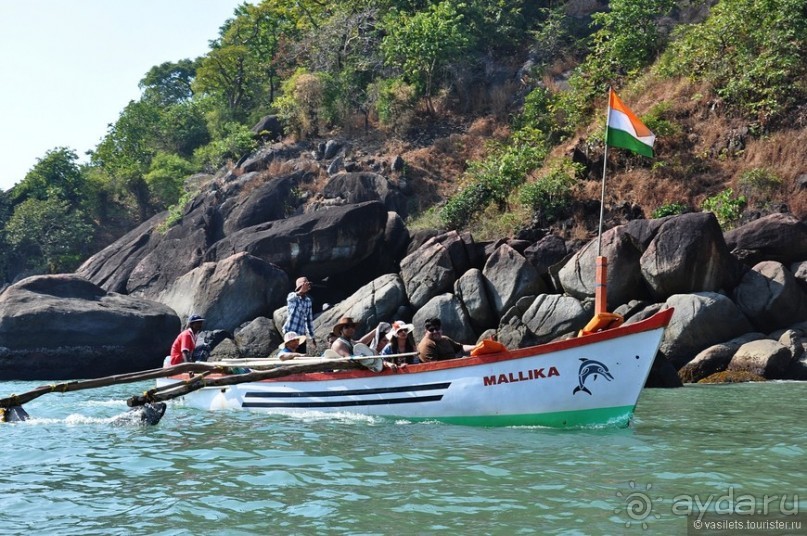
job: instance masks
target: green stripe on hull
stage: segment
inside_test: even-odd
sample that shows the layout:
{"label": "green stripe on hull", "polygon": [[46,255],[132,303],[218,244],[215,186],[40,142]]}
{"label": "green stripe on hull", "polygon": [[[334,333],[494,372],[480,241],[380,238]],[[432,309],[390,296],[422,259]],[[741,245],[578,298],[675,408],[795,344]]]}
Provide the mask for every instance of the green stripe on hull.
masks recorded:
{"label": "green stripe on hull", "polygon": [[404,418],[414,421],[438,421],[453,424],[472,426],[494,427],[509,426],[540,426],[556,428],[577,428],[597,426],[624,427],[628,425],[634,410],[635,406],[621,406],[617,407],[535,414],[497,415],[484,416],[419,418]]}

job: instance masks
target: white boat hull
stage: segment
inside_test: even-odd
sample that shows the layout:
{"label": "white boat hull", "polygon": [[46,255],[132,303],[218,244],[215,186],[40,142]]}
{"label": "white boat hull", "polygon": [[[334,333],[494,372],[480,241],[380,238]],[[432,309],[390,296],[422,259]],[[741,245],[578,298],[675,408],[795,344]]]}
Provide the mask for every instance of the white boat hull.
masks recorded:
{"label": "white boat hull", "polygon": [[[268,380],[197,390],[182,397],[187,405],[209,410],[236,409],[265,412],[346,412],[418,420],[433,420],[472,425],[533,425],[563,427],[602,425],[626,426],[629,422],[649,372],[672,310],[665,310],[644,321],[583,337],[502,353],[415,365],[376,373],[364,369],[304,374]],[[158,386],[167,385],[184,377],[158,379]]]}

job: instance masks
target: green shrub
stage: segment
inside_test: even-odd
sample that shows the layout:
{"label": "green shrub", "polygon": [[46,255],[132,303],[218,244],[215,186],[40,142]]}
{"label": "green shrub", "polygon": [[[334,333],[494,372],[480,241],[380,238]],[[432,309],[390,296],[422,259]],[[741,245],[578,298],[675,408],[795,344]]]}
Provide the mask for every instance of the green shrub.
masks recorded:
{"label": "green shrub", "polygon": [[214,140],[208,144],[195,150],[193,158],[194,164],[207,172],[213,173],[229,160],[237,160],[245,154],[255,149],[257,144],[249,128],[245,125],[233,122],[229,122],[222,126],[223,136]]}
{"label": "green shrub", "polygon": [[648,113],[642,116],[642,120],[647,127],[654,133],[657,138],[662,137],[668,137],[680,134],[682,130],[680,125],[665,118],[672,108],[671,102],[663,101],[652,106]]}
{"label": "green shrub", "polygon": [[177,202],[182,193],[185,178],[195,172],[192,164],[178,155],[160,152],[154,158],[151,163],[149,172],[143,177],[153,194],[163,206],[169,206]]}
{"label": "green shrub", "polygon": [[168,214],[166,218],[156,229],[159,233],[164,233],[173,226],[180,221],[185,212],[187,207],[198,192],[188,192],[186,191],[179,199],[176,203],[168,208]]}
{"label": "green shrub", "polygon": [[665,204],[654,210],[651,215],[651,218],[656,219],[674,215],[680,215],[688,212],[689,208],[686,204],[674,202]]}
{"label": "green shrub", "polygon": [[755,197],[763,202],[769,202],[781,188],[783,184],[783,180],[774,172],[767,168],[756,168],[747,171],[742,174],[739,180],[740,191],[745,195]]}
{"label": "green shrub", "polygon": [[735,198],[733,189],[729,188],[711,197],[705,199],[702,205],[702,210],[714,213],[719,223],[724,230],[731,229],[736,221],[738,221],[747,202],[746,197],[741,195]]}
{"label": "green shrub", "polygon": [[569,203],[573,189],[583,169],[583,165],[564,160],[551,167],[548,174],[534,182],[524,185],[519,192],[519,201],[540,215],[543,220],[551,221],[558,217],[565,206]]}
{"label": "green shrub", "polygon": [[510,193],[524,182],[528,173],[539,166],[547,155],[547,149],[541,132],[533,129],[525,129],[516,133],[511,141],[512,145],[497,148],[492,155],[482,161],[470,163],[464,179],[465,183],[464,187],[448,201],[441,212],[442,221],[450,228],[461,228],[474,219],[491,203],[496,203],[503,208]]}
{"label": "green shrub", "polygon": [[374,104],[379,121],[384,125],[396,129],[405,129],[409,127],[414,114],[414,106],[418,95],[415,87],[406,83],[400,78],[393,78],[379,81],[372,85],[370,91],[371,99]]}

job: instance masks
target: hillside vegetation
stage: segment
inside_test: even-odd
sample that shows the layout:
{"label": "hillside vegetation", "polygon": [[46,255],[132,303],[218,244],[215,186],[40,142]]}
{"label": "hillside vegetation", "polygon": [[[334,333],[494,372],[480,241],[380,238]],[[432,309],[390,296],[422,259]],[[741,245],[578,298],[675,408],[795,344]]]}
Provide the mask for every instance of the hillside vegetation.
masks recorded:
{"label": "hillside vegetation", "polygon": [[607,88],[612,86],[657,136],[654,159],[636,156],[622,150],[608,151],[606,207],[609,225],[629,219],[711,209],[725,228],[767,212],[787,210],[807,218],[807,61],[807,0],[724,0],[720,1],[616,0],[598,6],[589,2],[374,0],[269,0],[240,6],[224,24],[206,56],[155,65],[142,77],[140,98],[128,104],[91,155],[90,164],[78,165],[75,150],[60,146],[45,153],[17,185],[0,196],[0,279],[8,282],[29,274],[72,271],[83,259],[159,211],[169,209],[175,219],[195,193],[193,174],[219,172],[258,147],[266,137],[250,130],[263,116],[276,113],[283,121],[286,142],[339,137],[381,159],[402,155],[414,193],[410,201],[410,227],[468,228],[481,238],[513,236],[535,239],[550,231],[585,240],[597,229]]}

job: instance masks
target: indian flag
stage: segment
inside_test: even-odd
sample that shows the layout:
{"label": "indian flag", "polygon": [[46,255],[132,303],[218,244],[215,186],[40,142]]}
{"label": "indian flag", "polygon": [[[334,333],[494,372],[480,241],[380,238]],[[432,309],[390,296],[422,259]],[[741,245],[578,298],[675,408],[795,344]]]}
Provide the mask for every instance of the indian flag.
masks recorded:
{"label": "indian flag", "polygon": [[648,157],[653,157],[653,148],[655,136],[621,100],[611,88],[609,92],[609,104],[607,122],[606,142],[607,146],[624,148]]}

